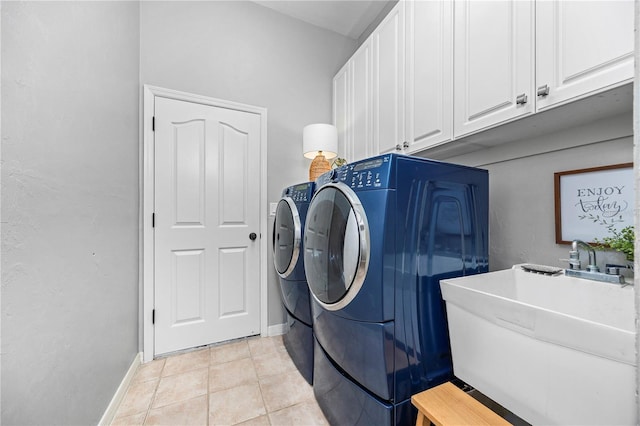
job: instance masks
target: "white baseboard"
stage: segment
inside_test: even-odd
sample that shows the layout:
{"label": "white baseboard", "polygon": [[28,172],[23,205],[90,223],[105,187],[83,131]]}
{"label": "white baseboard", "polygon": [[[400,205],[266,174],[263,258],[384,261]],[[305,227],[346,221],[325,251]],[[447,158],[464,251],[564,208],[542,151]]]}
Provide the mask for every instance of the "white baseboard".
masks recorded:
{"label": "white baseboard", "polygon": [[136,355],[123,379],[106,410],[98,424],[100,426],[109,426],[113,421],[120,405],[138,368],[141,363],[142,357],[142,351]]}
{"label": "white baseboard", "polygon": [[276,336],[284,334],[288,331],[289,327],[287,323],[280,323],[282,324],[277,324],[269,326],[268,329],[268,335],[269,337],[274,336]]}

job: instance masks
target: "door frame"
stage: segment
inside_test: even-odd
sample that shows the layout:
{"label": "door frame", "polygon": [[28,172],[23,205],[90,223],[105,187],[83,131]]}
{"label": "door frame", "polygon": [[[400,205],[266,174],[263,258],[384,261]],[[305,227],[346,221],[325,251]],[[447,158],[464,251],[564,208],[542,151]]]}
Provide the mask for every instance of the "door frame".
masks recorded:
{"label": "door frame", "polygon": [[257,114],[260,116],[260,149],[258,154],[260,158],[260,218],[259,222],[260,236],[260,315],[260,332],[262,336],[268,335],[267,294],[267,206],[267,108],[248,105],[144,84],[143,89],[142,138],[141,156],[142,166],[140,193],[140,220],[142,233],[141,238],[141,302],[140,329],[142,336],[143,362],[148,362],[154,359],[154,346],[155,340],[153,318],[155,291],[154,266],[154,230],[152,224],[152,215],[154,211],[155,177],[155,163],[153,119],[154,114],[155,98],[160,97]]}

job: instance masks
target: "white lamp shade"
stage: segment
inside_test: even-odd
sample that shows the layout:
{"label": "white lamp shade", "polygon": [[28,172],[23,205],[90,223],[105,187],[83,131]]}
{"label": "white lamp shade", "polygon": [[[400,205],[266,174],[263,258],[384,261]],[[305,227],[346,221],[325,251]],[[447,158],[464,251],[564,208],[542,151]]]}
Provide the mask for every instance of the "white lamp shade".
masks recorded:
{"label": "white lamp shade", "polygon": [[327,160],[337,157],[338,143],[338,135],[337,128],[330,124],[323,124],[319,123],[305,126],[303,130],[303,149],[304,157],[311,159],[315,158],[317,154],[321,151]]}

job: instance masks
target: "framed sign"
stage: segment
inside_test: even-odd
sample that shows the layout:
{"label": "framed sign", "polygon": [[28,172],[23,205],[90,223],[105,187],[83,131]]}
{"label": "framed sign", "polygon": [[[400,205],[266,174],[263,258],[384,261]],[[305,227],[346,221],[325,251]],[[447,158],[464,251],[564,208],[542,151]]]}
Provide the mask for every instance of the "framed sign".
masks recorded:
{"label": "framed sign", "polygon": [[606,236],[610,236],[610,229],[619,230],[634,223],[633,215],[635,194],[634,189],[634,183],[633,162],[615,165],[560,172],[554,173],[555,205],[555,226],[556,244],[570,244],[573,240],[577,239],[592,243],[596,239],[601,240]]}

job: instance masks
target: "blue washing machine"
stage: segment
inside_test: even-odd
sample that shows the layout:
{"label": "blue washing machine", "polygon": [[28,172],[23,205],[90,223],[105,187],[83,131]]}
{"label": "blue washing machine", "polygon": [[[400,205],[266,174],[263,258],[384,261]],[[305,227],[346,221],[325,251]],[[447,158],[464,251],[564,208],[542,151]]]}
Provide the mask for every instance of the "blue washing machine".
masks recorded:
{"label": "blue washing machine", "polygon": [[488,172],[484,170],[402,155],[388,154],[347,165],[321,176],[316,182],[317,189],[308,210],[304,240],[304,253],[306,276],[312,296],[312,310],[315,341],[313,393],[331,424],[352,425],[409,425],[415,422],[416,412],[410,402],[411,395],[452,379],[453,374],[444,303],[440,293],[439,280],[488,271]]}
{"label": "blue washing machine", "polygon": [[274,265],[280,279],[280,286],[282,301],[287,313],[288,331],[283,337],[284,344],[294,363],[304,378],[311,384],[313,376],[313,366],[314,344],[310,299],[304,268],[304,257],[301,249],[305,222],[308,208],[314,192],[315,186],[314,182],[307,182],[285,188],[276,209],[273,239]]}

